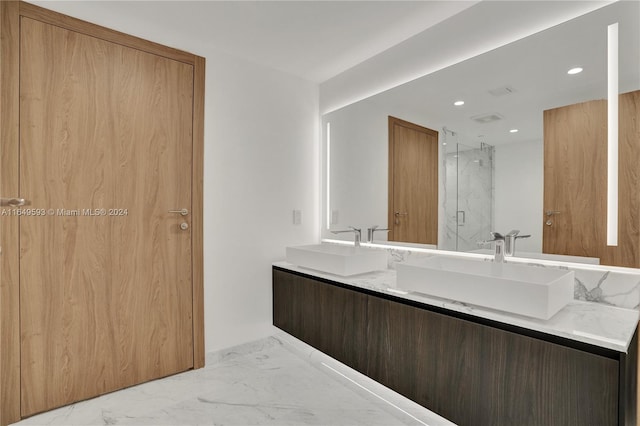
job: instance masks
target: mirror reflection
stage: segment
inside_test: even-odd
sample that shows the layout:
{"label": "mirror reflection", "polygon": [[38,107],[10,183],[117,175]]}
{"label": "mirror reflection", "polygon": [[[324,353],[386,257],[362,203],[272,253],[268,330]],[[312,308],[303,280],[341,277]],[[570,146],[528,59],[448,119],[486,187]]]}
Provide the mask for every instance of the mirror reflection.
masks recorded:
{"label": "mirror reflection", "polygon": [[[574,261],[578,255],[585,262],[640,267],[638,242],[623,241],[622,234],[634,232],[623,228],[623,223],[638,219],[638,205],[622,205],[625,192],[621,188],[621,248],[611,249],[597,241],[598,248],[585,249],[601,232],[606,192],[597,188],[606,176],[607,25],[619,21],[619,93],[632,93],[621,105],[621,124],[638,113],[640,81],[640,5],[636,2],[618,2],[552,28],[374,96],[323,116],[324,141],[328,156],[328,183],[322,238],[337,238],[328,229],[362,228],[364,241],[367,229],[375,225],[384,230],[374,232],[374,241],[404,242],[448,250],[491,252],[491,247],[478,244],[491,238],[491,232],[507,233],[517,229],[522,237],[516,240],[516,253],[526,257],[569,255],[556,259]],[[399,155],[392,119],[397,119],[411,127],[428,129],[437,142],[437,152],[417,153],[410,149]],[[631,145],[640,145],[640,133],[636,119],[620,137]],[[411,160],[426,154],[426,160],[414,162],[413,169],[398,165],[398,156]],[[419,179],[421,185],[430,179],[429,171],[438,174],[430,189],[421,188],[412,179]],[[428,139],[403,129],[402,144],[413,137]],[[582,148],[580,140],[594,139],[595,148]],[[620,158],[640,155],[637,150],[621,151]],[[594,230],[583,233],[586,222]],[[407,234],[401,227],[414,227]],[[350,234],[340,234],[342,239],[350,239]],[[568,151],[564,144],[578,148]],[[572,199],[579,196],[583,205]],[[632,253],[624,258],[619,252]],[[599,109],[604,105],[604,118]]]}

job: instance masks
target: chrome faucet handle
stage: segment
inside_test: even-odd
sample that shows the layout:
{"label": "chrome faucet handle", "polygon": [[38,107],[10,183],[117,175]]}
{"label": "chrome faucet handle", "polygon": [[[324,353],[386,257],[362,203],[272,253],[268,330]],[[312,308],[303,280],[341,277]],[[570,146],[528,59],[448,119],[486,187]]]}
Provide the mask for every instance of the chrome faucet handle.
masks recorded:
{"label": "chrome faucet handle", "polygon": [[349,229],[339,230],[331,230],[329,231],[335,234],[349,232],[359,232],[362,230],[352,226],[348,226]]}
{"label": "chrome faucet handle", "polygon": [[491,241],[500,240],[504,240],[505,238],[506,237],[497,232],[490,232],[492,239]]}
{"label": "chrome faucet handle", "polygon": [[355,229],[337,230],[330,230],[330,232],[334,234],[349,233],[357,233],[361,230],[353,228]]}
{"label": "chrome faucet handle", "polygon": [[498,239],[499,240],[495,240],[494,253],[494,262],[500,263],[504,263],[505,261],[504,240]]}
{"label": "chrome faucet handle", "polygon": [[379,228],[379,225],[373,225],[373,226],[367,229],[367,241],[368,243],[372,243],[374,239],[374,233],[377,231],[389,231],[389,229],[385,228]]}
{"label": "chrome faucet handle", "polygon": [[360,245],[361,239],[362,233],[361,235],[361,230],[360,228],[356,228],[352,226],[348,226],[353,230],[354,234],[354,243],[355,247],[359,247]]}
{"label": "chrome faucet handle", "polygon": [[494,261],[500,263],[505,263],[505,239],[499,233],[494,233],[503,238],[496,238],[491,240],[487,240],[479,241],[477,243],[479,247],[483,245],[494,243]]}
{"label": "chrome faucet handle", "polygon": [[336,234],[351,232],[355,233],[354,234],[354,243],[355,247],[359,247],[360,246],[361,236],[361,229],[356,228],[352,226],[349,226],[350,229],[345,230],[341,230],[333,231],[335,230],[330,230],[331,233]]}
{"label": "chrome faucet handle", "polygon": [[511,257],[515,255],[516,249],[516,243],[517,239],[527,238],[532,235],[519,235],[520,230],[512,230],[505,236],[504,241],[505,242],[504,249],[504,256]]}

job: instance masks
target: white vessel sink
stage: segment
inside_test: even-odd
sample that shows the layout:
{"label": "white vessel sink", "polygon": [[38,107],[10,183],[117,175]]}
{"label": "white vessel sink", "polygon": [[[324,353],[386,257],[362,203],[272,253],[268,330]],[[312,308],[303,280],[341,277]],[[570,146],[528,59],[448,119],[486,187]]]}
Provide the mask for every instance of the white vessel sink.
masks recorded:
{"label": "white vessel sink", "polygon": [[518,314],[547,320],[573,300],[574,286],[574,272],[570,271],[515,264],[436,256],[431,258],[397,264],[397,287],[402,290],[411,291]]}
{"label": "white vessel sink", "polygon": [[349,276],[378,270],[387,269],[387,252],[383,250],[369,249],[370,248],[348,246],[329,244],[316,244],[312,245],[289,247],[286,248],[286,260],[291,263],[299,266],[333,274],[343,276]]}

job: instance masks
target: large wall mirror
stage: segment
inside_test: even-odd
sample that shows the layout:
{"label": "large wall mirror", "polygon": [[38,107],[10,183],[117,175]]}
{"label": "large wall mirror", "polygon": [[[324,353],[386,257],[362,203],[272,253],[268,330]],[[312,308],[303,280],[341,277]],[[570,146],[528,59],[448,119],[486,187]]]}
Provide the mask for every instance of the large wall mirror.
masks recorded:
{"label": "large wall mirror", "polygon": [[[531,236],[517,240],[517,253],[531,257],[544,252],[545,225],[552,231],[561,223],[561,213],[547,213],[561,210],[559,206],[545,206],[545,136],[546,111],[592,101],[607,100],[607,26],[619,22],[619,93],[626,93],[640,90],[640,2],[620,1],[523,39],[324,115],[322,121],[326,163],[322,237],[348,239],[350,235],[329,232],[353,226],[363,229],[363,239],[367,228],[377,225],[382,229],[407,221],[407,212],[393,207],[393,191],[389,189],[412,174],[397,165],[397,155],[390,151],[390,116],[437,132],[437,189],[425,190],[438,205],[430,207],[437,213],[437,238],[429,241],[415,241],[397,238],[398,232],[377,231],[375,241],[402,241],[445,250],[472,251],[487,250],[477,243],[489,239],[492,231],[503,233],[518,229],[521,235]],[[601,170],[582,170],[582,178]],[[417,199],[420,190],[407,198]],[[422,137],[407,133],[403,138]],[[596,258],[585,262],[598,263]],[[581,178],[573,176],[573,183]]]}

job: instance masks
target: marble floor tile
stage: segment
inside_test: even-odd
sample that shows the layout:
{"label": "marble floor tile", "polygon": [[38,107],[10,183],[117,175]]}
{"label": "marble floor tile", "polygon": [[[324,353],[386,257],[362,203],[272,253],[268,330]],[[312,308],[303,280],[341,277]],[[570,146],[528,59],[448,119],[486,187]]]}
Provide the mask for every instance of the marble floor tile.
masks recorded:
{"label": "marble floor tile", "polygon": [[453,424],[292,337],[283,332],[266,339],[207,355],[206,367],[136,386],[25,419],[15,425],[276,425],[364,425],[371,426],[420,425],[436,426]]}

